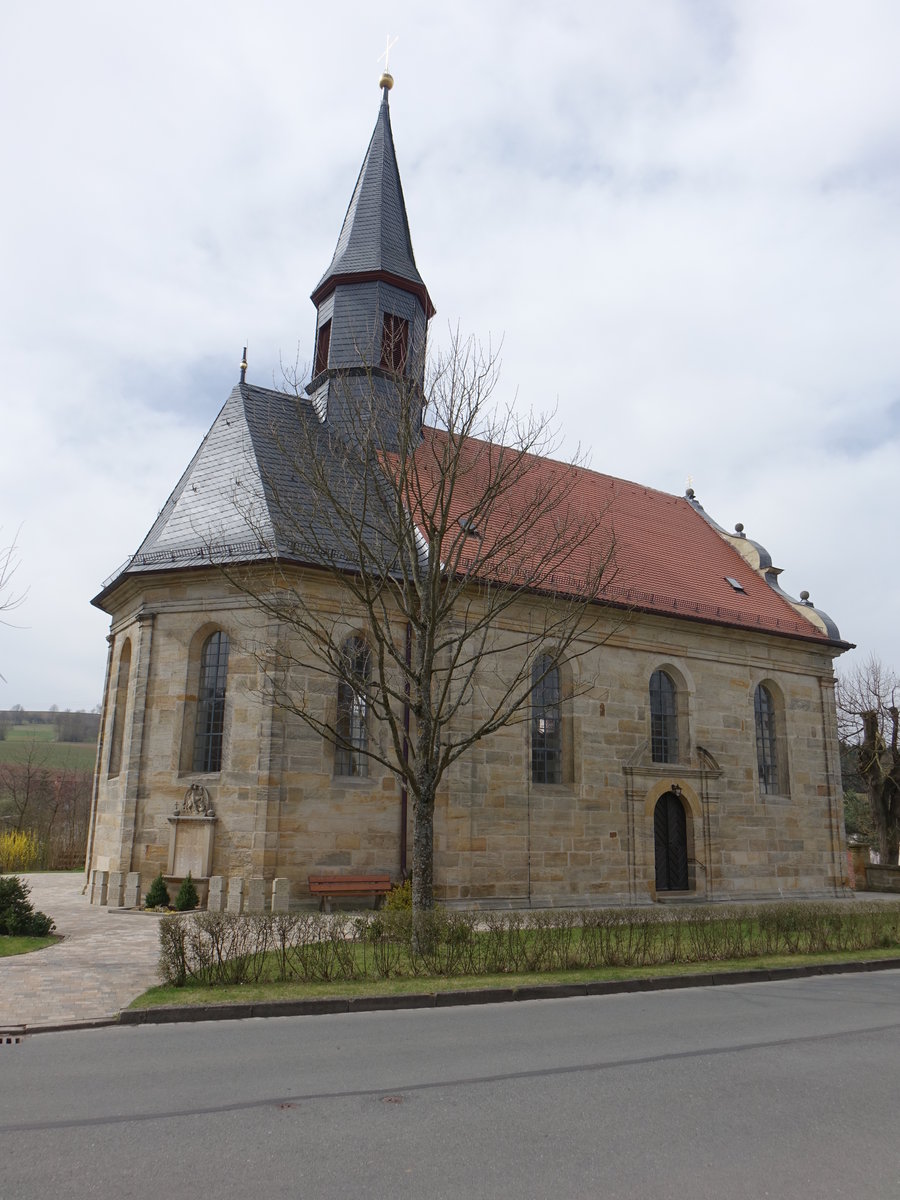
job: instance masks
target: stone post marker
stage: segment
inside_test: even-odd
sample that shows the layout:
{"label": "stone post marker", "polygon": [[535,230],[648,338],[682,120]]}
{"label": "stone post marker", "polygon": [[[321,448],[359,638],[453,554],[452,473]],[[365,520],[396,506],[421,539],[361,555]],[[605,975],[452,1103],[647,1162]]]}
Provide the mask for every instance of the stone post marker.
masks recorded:
{"label": "stone post marker", "polygon": [[141,899],[140,890],[141,892],[140,872],[128,872],[126,876],[124,889],[123,902],[124,906],[128,908],[136,908],[140,907]]}
{"label": "stone post marker", "polygon": [[91,887],[91,896],[90,900],[91,904],[105,905],[107,903],[109,872],[106,871],[94,870],[92,874]]}
{"label": "stone post marker", "polygon": [[231,913],[241,913],[242,907],[244,881],[242,876],[232,876],[229,880],[227,903],[227,911]]}
{"label": "stone post marker", "polygon": [[272,889],[271,906],[272,912],[285,912],[289,911],[290,889],[289,879],[285,877],[278,877],[273,880]]}
{"label": "stone post marker", "polygon": [[260,913],[264,911],[265,907],[265,882],[263,878],[253,877],[248,882],[247,899],[245,910],[249,912]]}
{"label": "stone post marker", "polygon": [[121,871],[109,872],[107,903],[109,907],[121,907],[123,902],[123,888],[125,877]]}
{"label": "stone post marker", "polygon": [[207,911],[217,913],[223,912],[225,907],[225,876],[211,876],[209,880],[209,887],[207,905]]}

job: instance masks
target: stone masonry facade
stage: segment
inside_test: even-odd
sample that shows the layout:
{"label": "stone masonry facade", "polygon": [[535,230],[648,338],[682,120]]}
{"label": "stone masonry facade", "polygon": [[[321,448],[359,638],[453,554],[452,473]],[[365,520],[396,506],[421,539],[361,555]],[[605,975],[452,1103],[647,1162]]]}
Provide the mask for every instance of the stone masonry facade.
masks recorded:
{"label": "stone masonry facade", "polygon": [[[646,903],[656,900],[654,813],[659,798],[674,788],[685,811],[689,895],[711,900],[833,896],[846,888],[832,661],[836,649],[828,644],[672,617],[606,609],[584,645],[562,667],[562,783],[547,786],[531,783],[529,714],[472,747],[449,771],[435,813],[435,894],[444,905],[501,908]],[[205,788],[216,818],[209,876],[266,881],[287,879],[292,903],[308,900],[308,875],[403,870],[400,786],[390,773],[373,763],[366,778],[336,776],[333,748],[295,717],[275,708],[259,659],[259,646],[274,645],[279,636],[217,570],[134,575],[116,591],[88,871],[140,874],[141,891],[171,864],[172,817],[195,782]],[[196,702],[199,646],[213,630],[225,631],[230,639],[221,770],[206,775],[193,773],[187,750]],[[648,683],[655,670],[664,670],[676,685],[678,746],[676,762],[651,762]],[[778,789],[772,794],[759,788],[753,694],[761,682],[775,701]],[[336,703],[334,680],[313,671],[291,682],[325,713]],[[327,578],[310,572],[302,583],[322,611],[341,612]],[[347,634],[366,633],[347,618]]]}

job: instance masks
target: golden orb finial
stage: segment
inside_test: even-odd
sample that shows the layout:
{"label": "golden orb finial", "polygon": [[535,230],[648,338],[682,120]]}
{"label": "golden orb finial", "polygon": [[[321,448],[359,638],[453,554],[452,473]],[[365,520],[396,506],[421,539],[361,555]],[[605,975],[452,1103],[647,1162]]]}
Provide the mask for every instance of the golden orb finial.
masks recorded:
{"label": "golden orb finial", "polygon": [[386,47],[384,53],[379,56],[379,61],[384,60],[384,70],[380,78],[379,87],[388,92],[393,86],[394,81],[392,76],[389,72],[389,56],[391,50],[398,40],[396,36],[392,39],[390,35],[387,35],[386,42]]}

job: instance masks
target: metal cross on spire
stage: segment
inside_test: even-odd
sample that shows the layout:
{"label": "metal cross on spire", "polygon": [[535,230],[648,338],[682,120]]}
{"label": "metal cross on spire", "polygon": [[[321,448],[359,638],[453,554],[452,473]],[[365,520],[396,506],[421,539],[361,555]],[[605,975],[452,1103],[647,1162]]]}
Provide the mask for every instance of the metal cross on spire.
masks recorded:
{"label": "metal cross on spire", "polygon": [[388,34],[386,38],[386,48],[384,54],[379,56],[378,61],[380,62],[383,57],[384,61],[384,73],[389,74],[389,53],[398,40],[398,36],[395,36],[392,40],[390,34]]}

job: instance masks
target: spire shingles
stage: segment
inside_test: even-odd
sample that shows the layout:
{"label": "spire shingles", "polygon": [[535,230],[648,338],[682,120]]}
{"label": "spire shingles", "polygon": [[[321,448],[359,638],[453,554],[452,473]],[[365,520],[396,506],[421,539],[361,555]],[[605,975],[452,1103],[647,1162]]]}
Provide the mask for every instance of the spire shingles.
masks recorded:
{"label": "spire shingles", "polygon": [[416,266],[392,134],[388,101],[388,90],[385,86],[377,120],[351,199],[331,263],[312,293],[313,302],[318,304],[339,282],[381,276],[419,295],[428,316],[434,311],[423,280]]}

